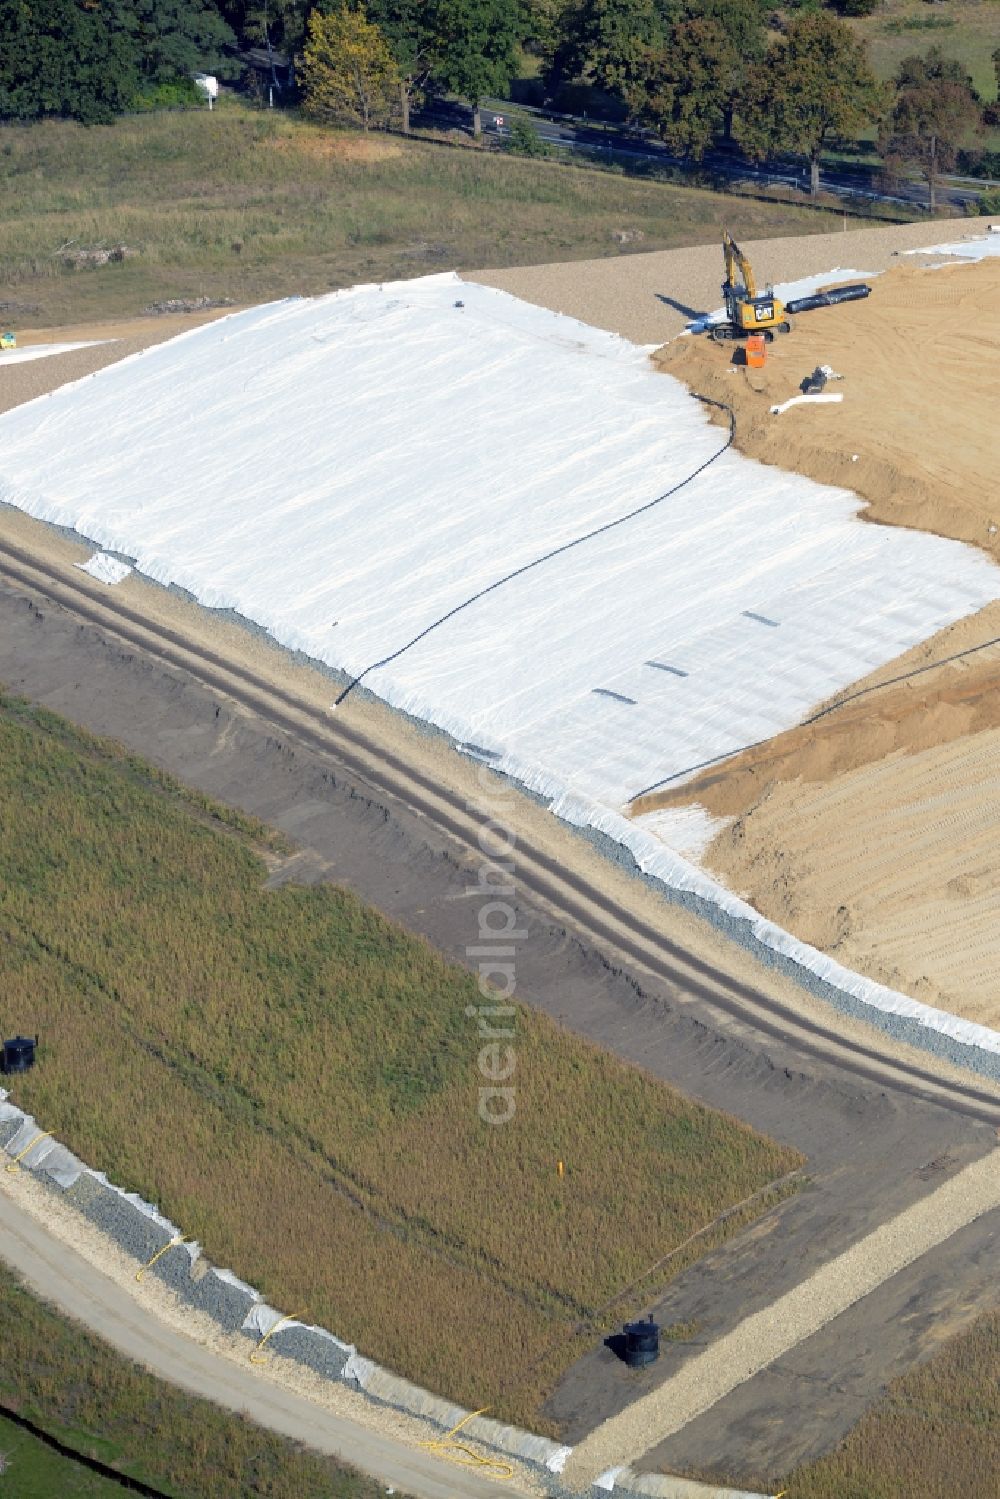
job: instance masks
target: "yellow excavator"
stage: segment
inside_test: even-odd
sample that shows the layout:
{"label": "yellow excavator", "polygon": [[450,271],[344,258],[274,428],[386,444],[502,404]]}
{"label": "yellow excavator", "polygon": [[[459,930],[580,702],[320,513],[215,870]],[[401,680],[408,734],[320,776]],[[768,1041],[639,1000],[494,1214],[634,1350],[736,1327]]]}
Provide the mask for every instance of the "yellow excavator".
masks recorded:
{"label": "yellow excavator", "polygon": [[724,231],[723,246],[725,261],[726,279],[722,286],[727,316],[725,321],[713,324],[709,330],[715,340],[721,342],[745,338],[752,334],[762,334],[769,343],[776,332],[789,333],[792,326],[786,315],[786,307],[774,296],[772,286],[766,286],[764,294],[758,294],[755,277],[750,262],[728,231]]}

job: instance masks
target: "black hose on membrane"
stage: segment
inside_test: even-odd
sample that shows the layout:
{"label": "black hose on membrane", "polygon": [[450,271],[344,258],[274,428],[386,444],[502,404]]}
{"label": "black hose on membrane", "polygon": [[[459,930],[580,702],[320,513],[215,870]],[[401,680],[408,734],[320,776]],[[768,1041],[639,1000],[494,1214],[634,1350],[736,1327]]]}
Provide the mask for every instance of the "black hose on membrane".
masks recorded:
{"label": "black hose on membrane", "polygon": [[349,682],[336,699],[333,706],[338,707],[356,686],[371,672],[391,663],[440,626],[488,594],[545,562],[621,525],[654,508],[684,488],[719,459],[733,444],[736,427],[735,413],[729,405],[695,392],[697,400],[726,412],[729,419],[729,434],[724,444],[687,476],[662,494],[625,514],[555,548],[510,572],[483,588],[449,610],[388,656],[370,664]]}

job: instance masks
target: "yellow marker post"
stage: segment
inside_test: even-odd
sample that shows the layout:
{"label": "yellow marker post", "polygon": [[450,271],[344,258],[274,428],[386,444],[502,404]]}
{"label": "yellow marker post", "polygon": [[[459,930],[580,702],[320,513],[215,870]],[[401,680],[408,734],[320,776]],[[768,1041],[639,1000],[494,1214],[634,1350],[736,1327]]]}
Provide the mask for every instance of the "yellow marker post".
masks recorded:
{"label": "yellow marker post", "polygon": [[485,1477],[499,1481],[510,1479],[514,1474],[514,1466],[506,1462],[484,1456],[465,1444],[454,1440],[455,1436],[469,1421],[486,1412],[489,1408],[482,1408],[468,1414],[443,1437],[421,1442],[417,1444],[461,1466],[493,1471],[484,1472]]}
{"label": "yellow marker post", "polygon": [[295,1314],[286,1314],[281,1316],[262,1338],[256,1349],[250,1355],[250,1363],[263,1364],[268,1360],[259,1356],[262,1349],[272,1335],[283,1325],[295,1319]]}
{"label": "yellow marker post", "polygon": [[15,1172],[19,1169],[19,1162],[26,1157],[31,1150],[43,1140],[51,1136],[51,1131],[40,1132],[5,1168],[8,1173]]}
{"label": "yellow marker post", "polygon": [[564,1163],[561,1159],[557,1163],[557,1172],[559,1177],[563,1179],[564,1173]]}
{"label": "yellow marker post", "polygon": [[141,1282],[144,1275],[169,1249],[189,1241],[185,1236],[181,1235],[173,1239],[156,1251],[150,1260],[138,1270],[135,1276],[136,1282]]}

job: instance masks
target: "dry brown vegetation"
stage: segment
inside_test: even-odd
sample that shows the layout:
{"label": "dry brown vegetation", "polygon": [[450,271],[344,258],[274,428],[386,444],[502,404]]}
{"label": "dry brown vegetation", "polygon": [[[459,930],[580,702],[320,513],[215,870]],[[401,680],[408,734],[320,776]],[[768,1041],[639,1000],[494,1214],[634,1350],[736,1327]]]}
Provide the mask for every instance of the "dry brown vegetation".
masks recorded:
{"label": "dry brown vegetation", "polygon": [[[617,235],[627,231],[648,250],[714,239],[723,220],[741,237],[814,233],[839,227],[839,216],[798,204],[769,203],[486,151],[450,149],[427,141],[367,140],[356,133],[324,131],[278,112],[254,112],[228,100],[210,116],[202,111],[144,115],[89,129],[63,120],[0,128],[0,301],[9,303],[5,326],[44,326],[130,316],[157,299],[207,296],[244,304],[289,294],[315,294],[361,281],[382,281],[464,266],[497,266],[622,253]],[[88,250],[124,245],[137,253],[119,262],[83,270],[66,268],[66,249]]]}
{"label": "dry brown vegetation", "polygon": [[642,1279],[675,1246],[798,1164],[801,1159],[720,1113],[702,1108],[520,1006],[513,1019],[518,1111],[505,1127],[486,1126],[478,1116],[480,1036],[467,1008],[483,1004],[474,980],[340,889],[262,886],[268,870],[256,848],[265,831],[176,787],[171,780],[26,704],[0,698],[0,952],[5,1026],[43,1035],[41,1063],[16,1089],[17,1099],[89,1162],[155,1200],[216,1259],[258,1286],[280,1306],[328,1327],[392,1367],[457,1399],[530,1422],[553,1378],[603,1325],[598,1309],[638,1279],[636,1301],[789,1189],[767,1192]]}
{"label": "dry brown vegetation", "polygon": [[986,1499],[1000,1490],[1000,1311],[979,1318],[968,1331],[953,1338],[930,1361],[891,1383],[881,1401],[865,1414],[836,1452],[792,1475],[785,1488],[789,1499],[943,1499],[952,1496]]}

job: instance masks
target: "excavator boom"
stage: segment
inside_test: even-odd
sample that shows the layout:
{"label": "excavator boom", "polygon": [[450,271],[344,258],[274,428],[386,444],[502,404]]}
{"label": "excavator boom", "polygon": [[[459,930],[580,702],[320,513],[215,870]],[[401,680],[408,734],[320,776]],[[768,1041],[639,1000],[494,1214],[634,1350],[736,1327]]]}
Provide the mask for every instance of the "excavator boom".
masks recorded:
{"label": "excavator boom", "polygon": [[764,295],[759,295],[752,267],[748,259],[728,231],[724,231],[723,241],[726,275],[722,288],[726,306],[727,321],[713,326],[712,334],[718,341],[742,338],[752,333],[763,332],[765,338],[773,338],[773,330],[786,332],[790,330],[784,307],[768,287]]}

